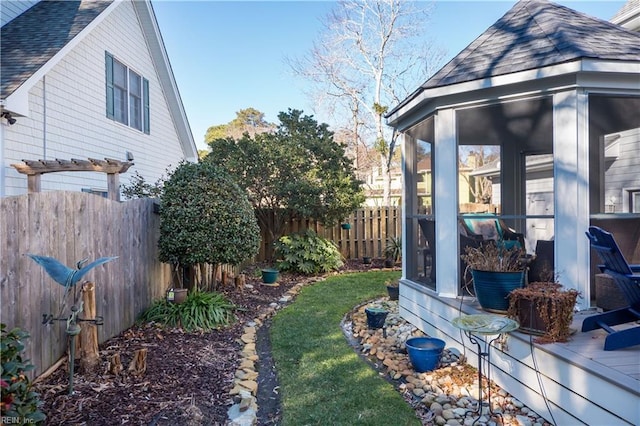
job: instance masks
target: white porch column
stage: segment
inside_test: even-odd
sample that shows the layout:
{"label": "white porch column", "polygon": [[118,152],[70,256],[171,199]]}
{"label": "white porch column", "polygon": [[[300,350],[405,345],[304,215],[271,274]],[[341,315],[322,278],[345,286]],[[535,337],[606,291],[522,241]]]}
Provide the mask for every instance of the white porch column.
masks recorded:
{"label": "white porch column", "polygon": [[416,171],[415,139],[404,133],[400,133],[397,138],[396,146],[400,145],[402,157],[401,163],[403,180],[402,187],[402,241],[403,245],[402,250],[403,254],[402,259],[402,279],[404,279],[409,275],[407,272],[409,267],[415,269],[417,262],[417,254],[415,248],[418,246],[417,241],[417,228],[415,218],[408,222],[407,216],[415,214],[417,210],[416,183],[415,175]]}
{"label": "white porch column", "polygon": [[574,288],[581,292],[583,298],[578,301],[581,308],[588,308],[590,299],[589,244],[585,234],[589,225],[589,168],[588,155],[589,151],[588,134],[588,97],[583,91],[571,90],[555,94],[553,101],[553,138],[554,164],[555,258],[556,272],[559,276],[559,280],[566,288]]}
{"label": "white porch column", "polygon": [[436,288],[439,295],[447,297],[456,297],[458,293],[458,276],[456,272],[459,266],[457,217],[458,211],[458,187],[457,146],[455,130],[455,113],[453,109],[444,109],[437,112],[435,119],[434,157],[431,163],[435,165],[433,177],[435,182],[434,197],[436,232]]}

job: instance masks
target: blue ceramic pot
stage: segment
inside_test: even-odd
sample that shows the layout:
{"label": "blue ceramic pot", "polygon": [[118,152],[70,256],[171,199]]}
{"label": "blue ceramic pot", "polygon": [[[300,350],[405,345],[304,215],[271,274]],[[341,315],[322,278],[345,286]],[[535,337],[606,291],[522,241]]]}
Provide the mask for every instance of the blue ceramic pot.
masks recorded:
{"label": "blue ceramic pot", "polygon": [[378,329],[383,327],[385,321],[388,314],[388,311],[382,309],[376,308],[366,308],[365,312],[367,316],[367,324],[370,329]]}
{"label": "blue ceramic pot", "polygon": [[416,372],[425,372],[434,370],[439,365],[442,354],[446,344],[443,340],[431,337],[415,337],[407,340],[405,344],[411,362]]}
{"label": "blue ceramic pot", "polygon": [[509,306],[509,294],[512,290],[524,287],[524,271],[508,272],[481,271],[477,270],[471,270],[475,294],[479,303],[484,310],[501,313],[506,313]]}

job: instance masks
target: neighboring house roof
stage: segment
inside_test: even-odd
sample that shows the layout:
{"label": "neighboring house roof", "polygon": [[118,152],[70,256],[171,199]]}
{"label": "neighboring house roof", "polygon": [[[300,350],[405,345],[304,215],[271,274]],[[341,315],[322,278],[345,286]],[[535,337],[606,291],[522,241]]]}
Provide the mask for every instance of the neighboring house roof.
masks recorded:
{"label": "neighboring house roof", "polygon": [[522,0],[434,75],[417,90],[390,112],[389,116],[418,96],[424,90],[550,66],[573,61],[584,58],[621,61],[640,61],[640,34],[603,20],[597,19],[569,8],[544,0]]}
{"label": "neighboring house roof", "polygon": [[[36,4],[1,28],[2,49],[0,49],[0,106],[18,115],[28,115],[28,91],[96,26],[123,2],[109,0],[103,1],[83,0],[81,1],[42,1]],[[149,0],[130,0],[137,14],[172,117],[186,158],[193,162],[198,160],[197,150],[153,10]]]}
{"label": "neighboring house roof", "polygon": [[640,31],[640,0],[628,0],[618,12],[612,17],[610,21],[615,24],[623,26],[628,29],[635,31]]}
{"label": "neighboring house roof", "polygon": [[[551,170],[553,167],[553,154],[545,154],[541,155],[537,155],[533,157],[526,157],[526,168],[528,172],[532,172],[542,170]],[[496,160],[475,169],[469,174],[470,176],[483,177],[500,177],[500,160]]]}
{"label": "neighboring house roof", "polygon": [[431,171],[432,169],[431,155],[428,155],[423,158],[418,162],[417,166],[417,170],[418,172],[422,172]]}

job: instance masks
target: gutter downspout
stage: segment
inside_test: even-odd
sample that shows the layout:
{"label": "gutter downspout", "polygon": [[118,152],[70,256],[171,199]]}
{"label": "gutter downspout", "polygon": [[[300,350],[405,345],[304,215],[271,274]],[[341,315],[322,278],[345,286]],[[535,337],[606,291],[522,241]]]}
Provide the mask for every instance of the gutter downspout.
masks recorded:
{"label": "gutter downspout", "polygon": [[46,76],[42,76],[43,88],[43,159],[47,161],[47,111],[46,80]]}
{"label": "gutter downspout", "polygon": [[5,174],[4,153],[4,149],[5,125],[0,122],[0,198],[5,197]]}

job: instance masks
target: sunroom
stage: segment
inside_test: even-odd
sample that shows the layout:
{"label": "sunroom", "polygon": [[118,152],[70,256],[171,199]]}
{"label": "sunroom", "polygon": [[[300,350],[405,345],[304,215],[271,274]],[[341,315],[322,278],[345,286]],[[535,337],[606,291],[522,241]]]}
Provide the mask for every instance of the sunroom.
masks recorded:
{"label": "sunroom", "polygon": [[[475,349],[451,323],[451,318],[478,310],[460,259],[461,247],[460,229],[471,212],[476,217],[494,217],[523,236],[527,253],[534,253],[538,241],[552,241],[554,272],[565,287],[580,290],[576,319],[598,308],[596,297],[597,259],[592,254],[585,233],[590,225],[597,225],[613,233],[629,263],[640,263],[640,34],[547,1],[518,2],[511,10],[386,116],[389,124],[401,134],[403,154],[403,277],[400,290],[400,310],[406,318],[427,333],[441,338],[465,351]],[[555,415],[556,424],[588,423],[592,424],[639,423],[640,364],[609,372],[612,361],[592,363],[594,356],[581,363],[566,344],[532,345],[530,338],[517,332],[509,336],[508,350],[497,350],[492,363],[495,381],[543,415]],[[640,345],[616,352],[616,356],[640,360]],[[536,367],[534,351],[547,361],[545,370]],[[602,401],[610,390],[615,396],[608,405]],[[577,342],[584,334],[578,330],[574,337]]]}

